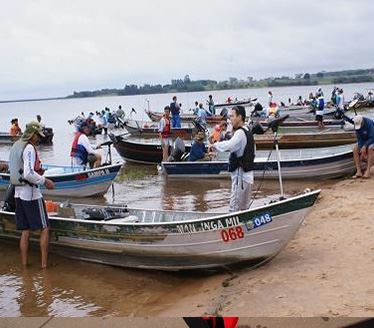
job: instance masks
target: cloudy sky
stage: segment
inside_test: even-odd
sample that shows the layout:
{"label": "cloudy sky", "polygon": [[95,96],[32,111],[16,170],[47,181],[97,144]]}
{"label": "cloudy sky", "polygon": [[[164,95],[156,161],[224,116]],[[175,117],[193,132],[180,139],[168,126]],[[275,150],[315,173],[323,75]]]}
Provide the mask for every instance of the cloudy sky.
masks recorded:
{"label": "cloudy sky", "polygon": [[0,16],[0,99],[58,96],[64,96],[74,91],[112,87],[122,87],[127,83],[166,83],[173,78],[183,77],[187,72],[192,79],[207,78],[222,80],[232,76],[244,78],[248,76],[262,77],[337,69],[374,67],[374,50],[373,31],[374,0],[210,0],[117,0],[68,0],[60,1],[40,0],[2,1]]}

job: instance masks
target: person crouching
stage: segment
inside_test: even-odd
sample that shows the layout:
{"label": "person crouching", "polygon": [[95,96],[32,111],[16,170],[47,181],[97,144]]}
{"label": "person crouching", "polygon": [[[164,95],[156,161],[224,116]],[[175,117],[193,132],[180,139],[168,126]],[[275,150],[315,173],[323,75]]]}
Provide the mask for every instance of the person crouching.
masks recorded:
{"label": "person crouching", "polygon": [[[356,167],[356,173],[352,178],[363,178],[367,179],[370,178],[370,171],[373,164],[374,156],[374,121],[366,117],[359,115],[355,116],[353,120],[357,138],[357,143],[354,148],[354,159]],[[363,160],[367,162],[367,166],[365,174],[363,176],[362,169],[362,164]]]}
{"label": "person crouching", "polygon": [[79,127],[78,133],[77,131],[74,137],[70,155],[72,159],[72,164],[75,166],[85,166],[88,164],[90,168],[96,168],[101,166],[102,157],[94,148],[89,141],[88,136],[91,135],[91,129],[87,122],[83,122]]}

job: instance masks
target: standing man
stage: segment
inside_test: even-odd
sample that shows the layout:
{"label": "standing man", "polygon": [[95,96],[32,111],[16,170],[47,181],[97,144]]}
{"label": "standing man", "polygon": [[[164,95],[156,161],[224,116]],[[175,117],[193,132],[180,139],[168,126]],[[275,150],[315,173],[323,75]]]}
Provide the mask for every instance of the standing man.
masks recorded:
{"label": "standing man", "polygon": [[49,228],[48,217],[43,198],[39,186],[43,185],[48,189],[54,189],[54,182],[42,176],[44,172],[36,149],[40,137],[44,137],[40,124],[36,122],[31,122],[26,127],[26,129],[20,140],[17,141],[10,150],[9,161],[10,176],[11,184],[15,186],[15,193],[16,209],[15,213],[17,230],[22,231],[20,243],[21,259],[22,266],[27,266],[28,260],[28,251],[30,231],[40,230],[41,267],[46,269],[48,256]]}
{"label": "standing man", "polygon": [[41,115],[37,115],[37,117],[36,115],[37,121],[44,130],[45,126],[42,122],[42,120]]}
{"label": "standing man", "polygon": [[96,168],[101,166],[101,161],[102,159],[100,153],[96,152],[94,148],[90,143],[88,137],[92,132],[90,127],[86,122],[82,122],[80,126],[78,131],[75,135],[73,141],[70,155],[72,159],[72,164],[75,166],[86,166],[88,163],[90,168]]}
{"label": "standing man", "polygon": [[172,118],[171,119],[172,124],[172,128],[181,128],[180,109],[180,104],[178,104],[176,95],[173,98],[173,102],[171,103],[169,108],[170,108]]}
{"label": "standing man", "polygon": [[[362,178],[366,179],[370,178],[370,171],[373,164],[374,156],[374,123],[372,119],[358,115],[353,118],[357,139],[357,143],[354,149],[354,159],[356,167],[356,173],[352,178]],[[367,161],[367,168],[365,173],[363,176],[361,167],[363,161]]]}
{"label": "standing man", "polygon": [[253,175],[255,152],[255,144],[253,136],[248,126],[245,126],[246,113],[244,106],[237,106],[232,109],[231,122],[235,131],[233,137],[227,141],[218,142],[209,146],[220,152],[230,152],[229,166],[229,170],[231,173],[232,184],[230,202],[230,212],[235,212],[249,209],[252,185],[254,181]]}
{"label": "standing man", "polygon": [[273,96],[272,91],[268,91],[268,106],[270,107],[272,105],[273,101]]}
{"label": "standing man", "polygon": [[336,92],[336,105],[338,109],[339,110],[343,112],[344,112],[345,108],[344,107],[345,99],[344,101],[343,89],[337,89]]}
{"label": "standing man", "polygon": [[212,95],[209,95],[209,98],[207,102],[209,111],[212,115],[216,115],[215,106],[214,101]]}
{"label": "standing man", "polygon": [[163,157],[162,161],[167,161],[169,156],[169,148],[171,145],[171,138],[170,140],[171,133],[170,112],[170,108],[171,107],[167,106],[164,109],[164,114],[159,123],[159,125],[158,130],[161,143]]}
{"label": "standing man", "polygon": [[208,116],[206,111],[203,107],[203,105],[204,104],[200,103],[197,115],[197,122],[205,128],[206,128],[207,122],[206,124],[207,116]]}
{"label": "standing man", "polygon": [[323,93],[319,92],[317,94],[317,99],[316,118],[317,123],[318,121],[318,126],[319,128],[323,128],[325,127],[323,122],[324,110],[325,105]]}

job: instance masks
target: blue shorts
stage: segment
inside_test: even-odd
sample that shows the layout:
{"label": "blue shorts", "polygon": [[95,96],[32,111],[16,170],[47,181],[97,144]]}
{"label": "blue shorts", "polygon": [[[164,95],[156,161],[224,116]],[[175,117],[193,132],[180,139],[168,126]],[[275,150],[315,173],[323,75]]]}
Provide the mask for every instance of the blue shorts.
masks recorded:
{"label": "blue shorts", "polygon": [[16,197],[16,209],[15,213],[17,230],[29,230],[33,231],[38,230],[42,230],[49,227],[48,215],[46,209],[44,201],[42,198],[36,200],[26,201]]}

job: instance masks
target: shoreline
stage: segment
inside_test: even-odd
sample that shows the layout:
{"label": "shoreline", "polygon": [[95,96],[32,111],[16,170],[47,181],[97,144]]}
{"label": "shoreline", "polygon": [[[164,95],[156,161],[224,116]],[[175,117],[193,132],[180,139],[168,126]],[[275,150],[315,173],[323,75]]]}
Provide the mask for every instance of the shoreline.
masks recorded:
{"label": "shoreline", "polygon": [[[93,96],[79,97],[70,96],[60,97],[36,98],[28,99],[0,100],[0,104],[16,103],[29,102],[36,102],[58,100],[85,99],[99,98],[122,97],[145,96],[158,95],[179,94],[184,93],[209,92],[231,91],[240,90],[267,89],[278,89],[283,88],[298,87],[319,86],[334,85],[331,83],[313,83],[306,85],[297,85],[293,84],[278,86],[261,86],[241,88],[215,89],[204,90],[198,91],[177,91],[175,90],[167,92],[153,93],[144,93],[123,95],[113,94]],[[338,85],[363,84],[374,84],[374,82],[343,82]]]}

